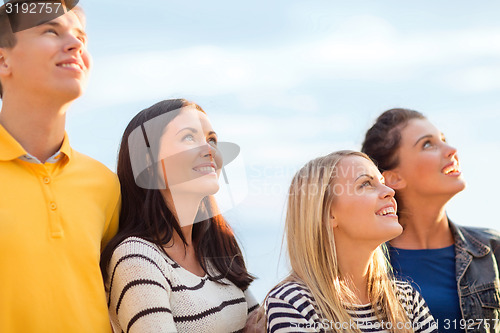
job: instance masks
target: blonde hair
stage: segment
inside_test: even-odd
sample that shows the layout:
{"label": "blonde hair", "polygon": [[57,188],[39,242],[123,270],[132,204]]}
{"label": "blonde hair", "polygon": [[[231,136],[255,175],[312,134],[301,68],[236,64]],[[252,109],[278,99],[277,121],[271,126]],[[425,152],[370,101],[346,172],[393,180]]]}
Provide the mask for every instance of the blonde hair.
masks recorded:
{"label": "blonde hair", "polygon": [[[335,176],[338,171],[337,166],[341,159],[348,156],[358,156],[371,160],[368,156],[359,152],[345,150],[336,152],[312,160],[296,173],[290,186],[286,219],[285,234],[292,271],[286,281],[294,281],[304,283],[312,294],[316,302],[319,316],[333,323],[339,322],[348,324],[352,319],[344,307],[348,304],[356,304],[356,298],[350,281],[341,274],[337,258],[333,230],[329,223],[330,210],[334,195],[334,186]],[[409,322],[408,317],[398,299],[392,276],[389,271],[389,267],[381,245],[376,250],[369,265],[368,280],[368,294],[374,310],[380,321],[393,323],[392,329],[387,328],[394,333],[398,322]],[[411,330],[398,328],[398,332],[414,332]]]}

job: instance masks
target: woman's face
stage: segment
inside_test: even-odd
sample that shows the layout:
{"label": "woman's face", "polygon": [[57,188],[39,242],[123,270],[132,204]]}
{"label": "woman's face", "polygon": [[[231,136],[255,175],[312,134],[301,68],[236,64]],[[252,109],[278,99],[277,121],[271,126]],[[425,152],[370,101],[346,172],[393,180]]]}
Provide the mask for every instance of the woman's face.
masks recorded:
{"label": "woman's face", "polygon": [[456,149],[447,143],[444,136],[435,126],[425,119],[411,119],[401,133],[401,143],[398,153],[399,165],[395,169],[404,181],[404,190],[419,195],[427,197],[437,195],[442,196],[451,197],[465,188],[465,182],[461,173]]}
{"label": "woman's face", "polygon": [[183,109],[167,126],[160,140],[160,149],[159,156],[161,172],[166,180],[168,190],[177,194],[192,194],[202,197],[216,193],[219,188],[218,179],[222,165],[222,157],[217,148],[217,137],[207,116],[194,107],[190,106]]}
{"label": "woman's face", "polygon": [[360,156],[349,156],[343,158],[336,167],[335,180],[333,185],[334,197],[330,212],[330,220],[333,224],[336,243],[339,244],[347,240],[354,242],[362,241],[367,242],[375,247],[386,241],[394,238],[401,234],[402,228],[398,222],[396,202],[394,198],[394,190],[384,185],[384,179],[374,164],[369,160]]}

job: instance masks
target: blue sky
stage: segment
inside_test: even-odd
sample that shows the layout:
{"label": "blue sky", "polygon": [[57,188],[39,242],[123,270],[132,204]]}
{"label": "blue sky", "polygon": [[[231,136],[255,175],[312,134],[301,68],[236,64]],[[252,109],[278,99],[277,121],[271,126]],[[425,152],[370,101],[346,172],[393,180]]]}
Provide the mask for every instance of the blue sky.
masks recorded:
{"label": "blue sky", "polygon": [[207,111],[220,140],[234,142],[241,146],[240,164],[246,171],[248,194],[240,205],[228,212],[227,216],[242,242],[250,268],[260,278],[253,288],[259,299],[286,273],[284,260],[278,263],[286,190],[291,177],[298,168],[312,158],[339,149],[359,149],[365,131],[382,111],[398,106],[416,109],[428,116],[458,149],[468,188],[449,203],[449,216],[458,223],[499,228],[497,213],[498,192],[496,176],[490,172],[500,164],[500,100],[500,41],[499,2],[373,1],[179,1],[81,0],[81,4],[87,13],[87,29],[94,66],[86,94],[74,104],[68,115],[68,130],[72,144],[77,149],[100,160],[114,170],[119,140],[126,124],[139,111],[162,99],[182,97],[195,101]]}

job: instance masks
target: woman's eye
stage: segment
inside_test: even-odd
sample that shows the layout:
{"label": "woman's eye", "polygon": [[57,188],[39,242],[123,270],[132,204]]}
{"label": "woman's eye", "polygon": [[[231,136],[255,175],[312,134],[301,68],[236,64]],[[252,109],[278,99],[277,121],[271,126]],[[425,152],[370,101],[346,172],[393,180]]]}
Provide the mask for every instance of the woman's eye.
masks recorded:
{"label": "woman's eye", "polygon": [[210,138],[207,142],[212,145],[215,146],[217,146],[217,139],[215,138]]}
{"label": "woman's eye", "polygon": [[371,182],[367,180],[368,181],[363,182],[360,186],[360,187],[364,187],[371,186]]}
{"label": "woman's eye", "polygon": [[58,35],[57,31],[54,29],[49,29],[45,30],[45,33],[51,33],[57,35]]}
{"label": "woman's eye", "polygon": [[425,148],[431,147],[432,145],[431,141],[426,141],[424,142],[422,147]]}
{"label": "woman's eye", "polygon": [[182,141],[194,141],[194,136],[192,134],[189,134],[185,135],[182,139]]}

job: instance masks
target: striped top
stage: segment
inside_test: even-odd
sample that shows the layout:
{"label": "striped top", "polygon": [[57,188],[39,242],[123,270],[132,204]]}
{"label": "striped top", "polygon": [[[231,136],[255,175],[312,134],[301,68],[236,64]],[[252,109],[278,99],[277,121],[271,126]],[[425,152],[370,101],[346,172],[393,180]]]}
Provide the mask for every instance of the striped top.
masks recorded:
{"label": "striped top", "polygon": [[[270,292],[265,304],[267,320],[267,332],[314,332],[341,331],[351,331],[356,328],[364,332],[371,332],[376,333],[389,332],[386,327],[382,327],[382,322],[376,316],[371,304],[363,305],[353,305],[346,309],[352,319],[349,323],[334,323],[321,319],[317,312],[315,300],[305,285],[294,282],[287,282],[276,287]],[[407,283],[397,281],[395,285],[399,292],[399,298],[416,333],[424,333],[437,332],[437,326],[425,302],[418,292]]]}
{"label": "striped top", "polygon": [[200,277],[183,268],[164,253],[154,244],[137,237],[129,237],[116,247],[108,267],[109,279],[107,283],[108,291],[108,305],[111,322],[115,332],[145,333],[182,332],[239,332],[244,328],[248,314],[259,305],[248,290],[244,292],[226,279],[222,279],[226,286],[214,281],[207,276]]}

